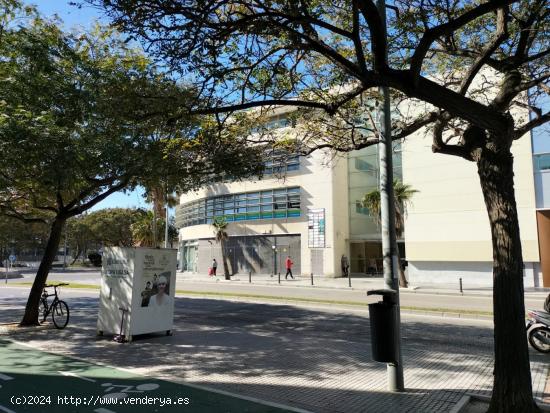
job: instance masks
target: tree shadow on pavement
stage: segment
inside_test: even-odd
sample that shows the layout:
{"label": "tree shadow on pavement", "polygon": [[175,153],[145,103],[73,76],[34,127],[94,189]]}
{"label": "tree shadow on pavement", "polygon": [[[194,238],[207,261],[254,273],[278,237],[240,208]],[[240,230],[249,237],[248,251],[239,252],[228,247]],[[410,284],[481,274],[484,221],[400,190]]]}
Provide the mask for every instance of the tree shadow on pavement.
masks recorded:
{"label": "tree shadow on pavement", "polygon": [[[466,392],[479,392],[489,394],[492,384],[492,348],[493,332],[490,324],[462,325],[443,319],[434,324],[433,318],[413,317],[403,323],[402,338],[406,393],[399,395],[386,392],[386,365],[372,361],[368,315],[308,309],[289,305],[248,303],[222,300],[176,297],[174,336],[150,335],[138,337],[131,343],[119,344],[106,337],[96,337],[98,299],[81,297],[70,301],[71,321],[65,330],[51,329],[14,334],[13,339],[26,341],[34,347],[60,354],[82,357],[87,360],[131,369],[160,378],[186,381],[319,412],[446,411]],[[531,353],[533,371],[540,375],[547,373],[545,356]],[[14,307],[17,299],[1,299],[0,304]]]}

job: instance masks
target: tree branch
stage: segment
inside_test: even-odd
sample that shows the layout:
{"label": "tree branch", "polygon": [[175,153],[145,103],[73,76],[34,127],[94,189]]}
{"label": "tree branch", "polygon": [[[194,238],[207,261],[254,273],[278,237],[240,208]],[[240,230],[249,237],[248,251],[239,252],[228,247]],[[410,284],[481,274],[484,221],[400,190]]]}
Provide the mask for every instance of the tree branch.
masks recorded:
{"label": "tree branch", "polygon": [[489,59],[491,56],[508,36],[507,25],[507,11],[504,7],[497,10],[497,29],[493,35],[492,39],[473,64],[465,75],[464,79],[459,88],[459,94],[465,95],[472,81]]}
{"label": "tree branch", "polygon": [[541,115],[521,126],[517,128],[514,132],[514,141],[520,138],[526,133],[537,127],[542,125],[546,123],[546,122],[550,122],[550,112],[546,112],[545,114]]}
{"label": "tree branch", "polygon": [[383,23],[379,12],[374,2],[370,0],[357,0],[357,4],[363,15],[369,27],[374,64],[374,68],[376,72],[382,72],[387,66],[386,55],[387,45],[387,41]]}
{"label": "tree branch", "polygon": [[455,19],[450,20],[446,23],[435,26],[426,30],[417,47],[411,59],[410,70],[414,82],[418,81],[424,59],[433,42],[438,38],[444,35],[449,35],[461,27],[491,11],[501,8],[518,1],[519,0],[490,0],[487,2],[479,5],[469,10]]}
{"label": "tree branch", "polygon": [[124,188],[129,184],[129,180],[125,179],[118,184],[110,188],[101,194],[95,197],[91,200],[86,203],[72,209],[68,211],[68,217],[72,217],[78,215],[92,207],[106,198],[110,195]]}

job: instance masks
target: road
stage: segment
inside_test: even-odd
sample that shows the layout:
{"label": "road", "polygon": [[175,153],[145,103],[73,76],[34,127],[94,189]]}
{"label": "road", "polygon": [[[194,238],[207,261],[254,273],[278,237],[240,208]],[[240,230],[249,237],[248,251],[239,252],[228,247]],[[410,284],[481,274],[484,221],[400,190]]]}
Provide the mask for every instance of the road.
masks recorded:
{"label": "road", "polygon": [[[98,311],[98,291],[63,289],[62,296],[71,307],[71,321],[65,330],[48,329],[11,335],[13,339],[24,341],[35,349],[124,369],[156,379],[188,383],[278,404],[320,413],[398,412],[448,412],[466,391],[488,394],[492,383],[492,324],[491,320],[447,318],[410,314],[403,314],[402,337],[406,392],[398,395],[386,392],[386,365],[371,360],[369,320],[367,309],[332,306],[324,309],[276,303],[267,304],[183,297],[176,298],[174,336],[148,335],[136,338],[131,344],[120,345],[105,337],[95,338],[95,327]],[[17,321],[22,313],[29,287],[0,287],[0,322]],[[541,397],[548,371],[547,358],[530,350],[534,390]],[[33,357],[13,360],[23,368],[34,361]]]}
{"label": "road", "polygon": [[[275,279],[271,285],[220,281],[221,282],[202,281],[198,278],[189,278],[178,274],[177,281],[177,290],[185,292],[191,292],[195,295],[208,294],[217,294],[227,296],[252,295],[248,300],[263,301],[260,296],[304,300],[331,302],[368,303],[375,302],[379,298],[366,296],[366,288],[331,288],[302,285],[298,286],[291,281],[278,285]],[[486,293],[482,295],[469,293],[463,295],[457,294],[450,294],[444,291],[438,293],[417,291],[401,290],[400,295],[401,305],[405,311],[419,311],[428,310],[451,315],[456,312],[466,316],[476,316],[480,313],[492,313],[492,297]],[[65,272],[54,272],[49,276],[50,280],[96,285],[100,284],[100,275],[98,271],[76,271],[70,270]],[[542,309],[545,293],[525,294],[525,308]],[[8,284],[15,284],[23,282],[31,282],[34,278],[34,272],[26,271],[23,279],[8,280]],[[380,285],[373,288],[382,288],[380,279]]]}

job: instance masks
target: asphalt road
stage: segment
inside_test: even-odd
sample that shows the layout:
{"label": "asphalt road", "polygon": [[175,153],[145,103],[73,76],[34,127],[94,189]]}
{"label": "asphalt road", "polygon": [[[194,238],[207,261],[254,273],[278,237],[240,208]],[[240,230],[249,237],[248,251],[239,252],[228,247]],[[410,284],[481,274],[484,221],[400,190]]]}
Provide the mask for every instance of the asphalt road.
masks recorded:
{"label": "asphalt road", "polygon": [[[195,295],[205,294],[228,294],[237,296],[241,294],[259,296],[270,296],[279,298],[327,301],[333,301],[359,303],[370,303],[376,301],[380,298],[372,297],[367,297],[365,289],[355,288],[350,289],[301,286],[293,286],[292,281],[284,282],[281,286],[276,283],[272,285],[236,283],[222,281],[218,282],[201,282],[196,279],[187,279],[183,276],[177,276],[177,290],[191,292]],[[427,293],[402,290],[400,294],[401,306],[406,310],[431,310],[443,313],[464,312],[492,312],[492,297],[488,295],[435,293]],[[100,273],[95,271],[78,271],[71,270],[64,272],[54,272],[49,276],[49,280],[72,282],[96,285],[100,283]],[[542,309],[544,300],[544,294],[526,294],[525,301],[525,308]],[[23,279],[13,279],[8,281],[8,285],[24,282],[31,282],[34,278],[34,272],[26,271]],[[261,297],[254,297],[253,301],[261,301]]]}

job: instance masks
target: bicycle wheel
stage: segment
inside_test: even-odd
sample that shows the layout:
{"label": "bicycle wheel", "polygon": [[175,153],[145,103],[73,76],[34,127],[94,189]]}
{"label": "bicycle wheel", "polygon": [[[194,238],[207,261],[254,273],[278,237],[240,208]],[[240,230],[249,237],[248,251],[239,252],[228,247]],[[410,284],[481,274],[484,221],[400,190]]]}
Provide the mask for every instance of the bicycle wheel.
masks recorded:
{"label": "bicycle wheel", "polygon": [[69,309],[66,303],[60,300],[61,301],[56,302],[53,308],[52,312],[52,316],[53,322],[56,328],[62,329],[68,324],[69,318]]}

